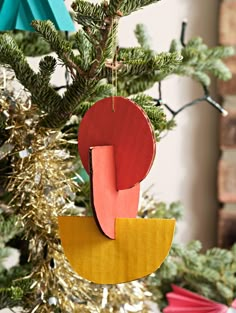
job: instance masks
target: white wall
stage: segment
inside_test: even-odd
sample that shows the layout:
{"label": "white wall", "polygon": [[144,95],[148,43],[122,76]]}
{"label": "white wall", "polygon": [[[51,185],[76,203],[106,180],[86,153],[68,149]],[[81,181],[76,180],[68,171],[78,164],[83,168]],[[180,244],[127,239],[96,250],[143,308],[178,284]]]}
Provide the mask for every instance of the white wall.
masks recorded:
{"label": "white wall", "polygon": [[[205,248],[214,245],[216,237],[216,216],[218,207],[216,197],[216,170],[218,155],[218,127],[219,113],[207,103],[202,103],[183,112],[176,120],[178,125],[175,130],[169,133],[157,146],[157,155],[153,168],[143,184],[143,190],[153,184],[153,190],[159,200],[169,202],[179,200],[183,203],[186,210],[184,220],[178,232],[178,239],[184,242],[194,239],[199,239],[204,242]],[[137,45],[133,32],[136,23],[145,23],[151,36],[153,48],[159,51],[167,50],[172,38],[178,38],[180,34],[181,23],[184,18],[188,18],[187,38],[200,35],[209,46],[216,45],[217,39],[218,0],[164,0],[120,20],[119,41],[120,46],[132,46]],[[168,79],[163,85],[164,97],[170,105],[176,108],[201,95],[202,91],[196,83],[184,78],[173,77]],[[150,91],[151,95],[157,97],[157,87]],[[215,88],[212,88],[212,95],[215,95]],[[68,8],[72,1],[67,1]]]}

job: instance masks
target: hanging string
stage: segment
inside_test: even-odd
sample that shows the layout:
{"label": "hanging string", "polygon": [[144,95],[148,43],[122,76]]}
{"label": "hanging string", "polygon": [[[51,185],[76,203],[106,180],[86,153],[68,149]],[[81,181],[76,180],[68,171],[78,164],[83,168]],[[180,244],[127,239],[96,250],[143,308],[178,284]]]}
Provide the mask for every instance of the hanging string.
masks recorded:
{"label": "hanging string", "polygon": [[114,82],[114,73],[113,75],[114,71],[113,66],[111,70],[112,70],[112,83],[113,87],[112,96],[112,111],[115,112],[115,97]]}
{"label": "hanging string", "polygon": [[117,60],[118,46],[117,48],[116,46],[116,48],[113,60],[112,77],[113,77],[112,79],[112,83],[114,87],[114,89],[112,99],[112,109],[114,113],[115,111],[115,97],[117,96],[118,80],[117,62]]}
{"label": "hanging string", "polygon": [[112,37],[112,47],[114,52],[114,56],[112,62],[111,71],[112,69],[112,83],[113,87],[112,98],[112,111],[115,112],[115,98],[117,95],[117,82],[118,78],[117,71],[117,53],[118,51],[116,45],[116,38],[114,28],[114,21],[112,18],[112,31],[111,29]]}

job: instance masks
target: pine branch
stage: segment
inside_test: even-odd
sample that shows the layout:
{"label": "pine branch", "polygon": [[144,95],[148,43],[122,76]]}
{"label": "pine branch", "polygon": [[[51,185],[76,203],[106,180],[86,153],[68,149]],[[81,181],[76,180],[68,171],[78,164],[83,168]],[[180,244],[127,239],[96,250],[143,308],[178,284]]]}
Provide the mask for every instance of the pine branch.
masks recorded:
{"label": "pine branch", "polygon": [[[93,94],[100,79],[103,78],[101,74],[107,58],[109,58],[112,54],[113,43],[116,33],[118,22],[117,17],[113,18],[108,16],[104,17],[103,26],[99,31],[99,41],[96,47],[94,58],[86,72],[81,73],[77,66],[71,66],[76,71],[73,83],[69,86],[60,103],[55,107],[53,112],[46,117],[41,123],[42,126],[53,127],[63,126],[70,116],[76,110],[80,103],[86,100]],[[58,54],[61,58],[65,58],[64,53],[68,51],[65,44],[65,50],[61,49]],[[57,43],[53,46],[56,50],[57,44],[62,45],[60,38],[53,40]],[[94,9],[93,13],[97,11],[97,6],[92,6]],[[91,6],[89,5],[84,9],[91,10]],[[84,29],[85,33],[91,31],[88,29]],[[76,59],[72,53],[73,63]],[[66,64],[70,66],[67,59]],[[50,41],[50,36],[48,36],[48,40]],[[51,26],[49,32],[52,31]],[[40,24],[43,25],[44,21]]]}
{"label": "pine branch", "polygon": [[141,203],[141,207],[138,213],[140,217],[144,218],[148,216],[150,218],[157,218],[164,219],[174,218],[179,221],[181,217],[182,219],[183,213],[183,207],[181,203],[179,202],[174,202],[170,204],[169,205],[163,202],[159,202],[155,199],[153,195],[149,194],[146,190],[142,195]]}
{"label": "pine branch", "polygon": [[[160,0],[127,0],[123,1],[115,0],[111,0],[110,2],[110,6],[113,6],[113,2],[114,4],[114,8],[116,11],[116,13],[118,9],[124,17],[125,16],[128,15],[137,10],[141,9],[141,8],[151,4],[153,4],[159,1]],[[118,2],[119,6],[117,4]]]}
{"label": "pine branch", "polygon": [[153,100],[153,98],[144,94],[139,94],[134,97],[132,97],[132,100],[143,108],[150,120],[152,124],[155,133],[155,137],[158,142],[159,142],[161,133],[165,130],[170,130],[176,124],[174,123],[168,123],[166,116],[162,108],[160,107],[156,107],[155,103]]}
{"label": "pine branch", "polygon": [[[12,66],[16,76],[26,89],[31,93],[33,101],[37,106],[48,115],[40,122],[40,126],[58,128],[64,125],[82,102],[90,101],[89,99],[96,88],[96,84],[105,77],[111,82],[112,70],[105,65],[107,59],[111,59],[114,53],[116,32],[119,19],[122,15],[157,1],[143,0],[122,1],[118,0],[111,0],[109,4],[105,1],[100,5],[87,2],[78,0],[73,5],[78,23],[82,24],[83,28],[75,38],[74,44],[66,40],[58,33],[50,21],[34,21],[33,26],[50,45],[64,65],[69,69],[73,81],[63,96],[59,95],[50,84],[50,78],[55,68],[56,62],[54,58],[44,58],[40,63],[40,71],[36,74],[30,67],[23,54],[10,37],[6,35],[0,37],[0,63]],[[163,80],[168,75],[173,73],[191,77],[198,81],[205,86],[209,85],[210,81],[207,71],[222,79],[227,79],[231,76],[228,70],[218,58],[233,54],[231,49],[223,48],[209,49],[201,39],[197,38],[189,41],[187,45],[180,50],[176,40],[171,47],[171,52],[167,53],[157,54],[149,48],[120,49],[119,55],[121,66],[118,70],[119,84],[119,92],[124,95],[135,94],[152,86],[155,82]],[[140,25],[136,33],[142,45],[146,44],[146,34]],[[72,46],[78,45],[79,55],[73,54]],[[181,62],[180,52],[183,56],[183,62]],[[2,125],[5,117],[1,116]]]}
{"label": "pine branch", "polygon": [[10,308],[21,305],[22,302],[21,302],[23,295],[23,291],[21,288],[17,287],[11,287],[9,288],[0,288],[0,309],[3,309],[7,307]]}
{"label": "pine branch", "polygon": [[183,47],[180,40],[173,39],[171,42],[171,43],[170,47],[169,52],[173,53],[174,52],[178,52],[180,53]]}
{"label": "pine branch", "polygon": [[[144,91],[152,87],[156,82],[160,81],[170,74],[178,67],[181,62],[181,57],[178,52],[170,53],[166,53],[154,54],[154,52],[150,50],[146,50],[141,48],[128,48],[130,49],[121,48],[118,57],[122,65],[118,72],[118,92],[120,95],[127,96],[136,94]],[[111,71],[106,69],[107,73],[108,80],[111,76]]]}
{"label": "pine branch", "polygon": [[11,308],[15,306],[24,306],[28,300],[29,294],[32,293],[32,279],[26,280],[21,278],[29,274],[32,269],[29,265],[20,266],[14,267],[9,270],[5,270],[0,273],[0,309],[7,307]]}
{"label": "pine branch", "polygon": [[135,35],[139,44],[142,48],[150,50],[150,47],[148,35],[146,29],[146,27],[142,24],[137,24],[135,28]]}
{"label": "pine branch", "polygon": [[[2,247],[2,243],[0,243],[1,244],[0,249],[0,272],[4,269],[4,265],[3,263],[10,254],[10,249],[7,247]],[[2,238],[1,241],[3,241]]]}
{"label": "pine branch", "polygon": [[216,46],[218,47],[210,48],[208,49],[206,53],[209,58],[219,59],[226,58],[233,55],[235,52],[233,48],[234,47],[222,46]]}
{"label": "pine branch", "polygon": [[49,44],[41,37],[39,35],[37,32],[17,31],[14,31],[12,32],[8,32],[8,34],[12,36],[15,41],[17,45],[24,54],[26,56],[32,56],[30,57],[44,55],[50,53],[51,51]]}
{"label": "pine branch", "polygon": [[78,0],[75,0],[72,5],[73,10],[76,14],[75,19],[77,23],[83,26],[89,26],[89,27],[93,26],[102,25],[103,22],[105,17],[105,13],[104,8],[106,8],[105,3],[100,5],[98,4],[94,4],[90,2]]}
{"label": "pine branch", "polygon": [[[154,295],[154,301],[156,301],[161,309],[166,306],[166,293],[170,291],[173,283],[193,291],[208,298],[230,306],[236,295],[236,279],[235,275],[236,269],[236,243],[230,250],[226,250],[218,248],[214,248],[206,251],[205,253],[201,252],[202,244],[198,241],[193,241],[185,245],[173,243],[169,255],[156,274],[150,276],[145,279],[146,286]],[[179,203],[174,203],[168,206],[166,204],[157,202],[155,198],[147,193],[145,193],[141,209],[139,213],[142,218],[148,217],[151,218],[168,218],[175,217],[177,221],[182,214],[182,210]]]}
{"label": "pine branch", "polygon": [[77,64],[74,63],[75,58],[74,54],[72,50],[72,43],[64,39],[56,29],[52,22],[50,21],[34,21],[33,20],[32,25],[37,32],[40,33],[43,38],[50,44],[52,51],[56,52],[59,58],[63,63],[66,66],[73,72],[73,70],[76,70],[80,75],[84,75],[84,73]]}
{"label": "pine branch", "polygon": [[90,41],[85,31],[83,30],[79,30],[74,36],[74,48],[76,48],[78,50],[79,54],[77,57],[77,61],[82,70],[87,72],[88,71],[91,64],[96,55],[96,53],[95,49],[93,45]]}
{"label": "pine branch", "polygon": [[96,81],[88,80],[81,76],[77,76],[73,82],[67,89],[62,99],[54,109],[40,122],[40,126],[51,128],[58,128],[63,126],[69,119],[72,114],[81,101],[84,101],[89,95],[92,91],[92,88],[96,85]]}
{"label": "pine branch", "polygon": [[41,73],[36,74],[31,68],[28,63],[24,55],[17,46],[11,36],[5,34],[0,37],[0,63],[9,66],[14,70],[16,77],[27,90],[31,93],[33,102],[38,105],[38,107],[46,112],[52,111],[55,105],[61,101],[60,95],[55,92],[53,88],[49,85],[45,85],[44,78]]}
{"label": "pine branch", "polygon": [[[11,36],[14,40],[19,48],[24,54],[26,56],[34,57],[39,56],[45,55],[50,53],[53,52],[48,42],[46,42],[42,36],[37,32],[31,32],[14,30],[13,32],[8,31],[7,34]],[[76,43],[76,38],[75,38],[77,33],[70,33],[68,39],[71,44],[73,49],[78,49],[78,47]],[[65,38],[65,34],[64,32],[60,33],[60,34],[62,38]]]}
{"label": "pine branch", "polygon": [[118,94],[124,96],[134,95],[147,90],[153,86],[159,79],[159,76],[156,75],[152,72],[148,73],[144,73],[141,75],[132,77],[126,76],[121,79],[118,79]]}
{"label": "pine branch", "polygon": [[55,51],[58,55],[61,60],[63,60],[64,55],[71,53],[72,55],[72,47],[70,43],[66,40],[60,36],[60,34],[56,29],[54,25],[51,21],[47,21],[35,20],[36,21],[32,21],[32,25],[37,32],[49,43],[53,51]]}
{"label": "pine branch", "polygon": [[235,275],[236,265],[235,263],[236,257],[233,252],[236,246],[232,247],[231,251],[215,248],[208,250],[205,254],[200,252],[201,248],[201,245],[199,241],[194,241],[185,246],[178,244],[173,244],[169,256],[162,266],[155,278],[148,277],[148,282],[149,288],[154,291],[158,298],[157,300],[161,308],[166,305],[165,295],[171,288],[171,284],[177,284],[215,301],[226,304],[230,306],[236,295],[236,280]]}
{"label": "pine branch", "polygon": [[222,80],[226,80],[230,79],[232,75],[228,68],[224,64],[221,59],[230,56],[234,54],[234,49],[230,47],[218,47],[210,48],[206,46],[203,42],[201,38],[197,37],[190,40],[186,45],[181,47],[181,43],[180,40],[176,40],[172,41],[170,49],[171,52],[177,51],[181,53],[183,60],[181,64],[175,68],[173,72],[178,75],[187,76],[192,78],[200,83],[205,86],[209,86],[211,81],[209,76],[209,72],[210,73],[217,78]]}
{"label": "pine branch", "polygon": [[4,218],[2,214],[0,214],[0,247],[2,246],[15,236],[17,234],[20,232],[20,227],[16,225],[17,220],[18,220],[17,216],[7,217],[9,218]]}
{"label": "pine branch", "polygon": [[41,58],[39,65],[40,75],[39,75],[42,81],[42,83],[44,82],[47,86],[50,82],[51,77],[54,72],[56,68],[57,63],[56,59],[51,56],[45,56],[42,60]]}
{"label": "pine branch", "polygon": [[[47,116],[40,122],[40,126],[56,128],[63,126],[81,102],[83,101],[93,93],[97,83],[101,79],[98,75],[107,58],[111,53],[112,40],[116,33],[111,32],[112,27],[116,27],[116,22],[111,18],[106,19],[106,26],[100,30],[101,39],[96,48],[96,54],[93,61],[86,73],[80,69],[79,65],[75,63],[76,59],[69,43],[59,36],[51,22],[47,21],[34,21],[33,25],[51,45],[65,65],[70,69],[74,79],[73,83],[69,87],[62,98],[48,83],[54,68],[55,62],[52,58],[45,58],[40,64],[40,72],[37,74],[32,70],[27,62],[25,57],[16,45],[13,39],[9,36],[5,35],[1,36],[0,41],[1,46],[0,51],[0,61],[1,63],[10,65],[15,72],[17,77],[24,87],[28,89],[31,93],[33,102],[38,105],[40,109],[47,113]],[[49,66],[46,72],[45,66]]]}
{"label": "pine branch", "polygon": [[37,77],[33,70],[32,70],[27,62],[25,57],[24,55],[19,49],[14,41],[11,36],[5,34],[1,36],[0,37],[0,60],[1,64],[8,65],[10,65],[15,72],[17,78],[21,81],[23,85],[26,85],[31,84],[31,80],[35,80]]}
{"label": "pine branch", "polygon": [[[114,95],[114,86],[110,84],[108,84],[101,80],[96,87],[96,88],[94,91],[87,100],[88,101],[82,102],[81,102],[77,109],[76,108],[75,114],[80,117],[83,117],[87,110],[97,101],[110,96]],[[75,138],[77,138],[77,131],[76,129],[76,134]]]}
{"label": "pine branch", "polygon": [[152,73],[152,75],[158,73],[159,75],[163,74],[167,75],[173,71],[181,62],[182,58],[180,54],[177,52],[172,53],[166,52],[161,53],[157,54],[150,50],[146,50],[142,48],[121,48],[118,55],[118,59],[122,64],[122,66],[118,73],[119,77],[123,78],[126,75],[132,78],[132,76],[137,75],[144,74],[148,74]]}

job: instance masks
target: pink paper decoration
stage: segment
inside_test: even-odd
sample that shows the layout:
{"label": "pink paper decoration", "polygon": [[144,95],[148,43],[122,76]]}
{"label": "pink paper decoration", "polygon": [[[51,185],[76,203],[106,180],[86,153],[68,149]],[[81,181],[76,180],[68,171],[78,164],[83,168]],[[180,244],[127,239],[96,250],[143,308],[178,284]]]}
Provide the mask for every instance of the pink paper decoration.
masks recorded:
{"label": "pink paper decoration", "polygon": [[232,313],[236,312],[236,300],[232,303],[232,307],[230,308],[223,304],[218,303],[214,301],[208,299],[195,293],[182,288],[175,285],[172,285],[173,292],[167,293],[168,305],[163,311],[163,313],[204,313]]}

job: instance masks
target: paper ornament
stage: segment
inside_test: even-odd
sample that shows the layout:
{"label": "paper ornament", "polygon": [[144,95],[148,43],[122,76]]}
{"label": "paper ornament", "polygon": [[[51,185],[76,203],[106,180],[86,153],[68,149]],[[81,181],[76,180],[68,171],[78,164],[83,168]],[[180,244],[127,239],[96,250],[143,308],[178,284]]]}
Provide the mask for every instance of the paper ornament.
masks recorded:
{"label": "paper ornament", "polygon": [[168,305],[163,311],[163,313],[202,313],[200,312],[209,313],[236,313],[236,301],[233,301],[231,309],[227,306],[208,299],[195,293],[182,288],[175,285],[172,286],[173,291],[167,294],[166,296],[168,300]]}
{"label": "paper ornament", "polygon": [[58,30],[67,31],[73,31],[75,30],[73,22],[67,10],[63,0],[0,0],[0,30],[3,31],[18,29],[19,30],[34,31],[30,23],[34,20],[51,20],[55,26]]}
{"label": "paper ornament", "polygon": [[81,276],[95,283],[102,284],[115,284],[129,281],[143,277],[155,271],[162,263],[168,254],[172,242],[175,224],[175,219],[140,219],[136,218],[138,206],[140,183],[150,170],[155,154],[155,141],[151,125],[144,111],[132,101],[121,97],[111,97],[99,101],[88,110],[80,124],[78,142],[79,152],[83,163],[90,177],[91,189],[91,200],[94,213],[94,217],[59,216],[58,220],[60,237],[65,254],[74,270]]}

